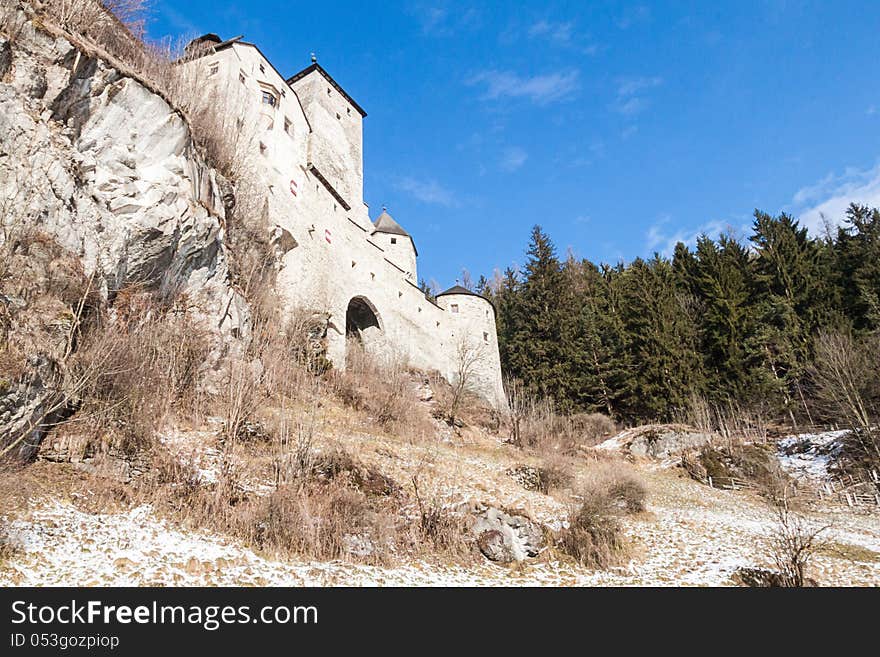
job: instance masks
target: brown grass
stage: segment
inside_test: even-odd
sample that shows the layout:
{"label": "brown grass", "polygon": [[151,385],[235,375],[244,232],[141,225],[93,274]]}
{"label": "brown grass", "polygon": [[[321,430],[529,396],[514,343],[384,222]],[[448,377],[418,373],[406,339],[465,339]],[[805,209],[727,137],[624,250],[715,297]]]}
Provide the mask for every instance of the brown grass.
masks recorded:
{"label": "brown grass", "polygon": [[591,568],[605,569],[625,562],[631,556],[631,550],[623,533],[620,518],[625,515],[638,513],[644,510],[647,492],[643,483],[622,462],[598,464],[591,468],[579,496],[579,504],[572,509],[569,516],[569,526],[557,533],[557,546],[564,553],[575,559],[578,563]]}
{"label": "brown grass", "polygon": [[382,429],[407,438],[412,442],[423,440],[436,432],[427,407],[417,399],[414,388],[417,376],[411,373],[403,362],[396,360],[378,360],[368,353],[357,340],[349,339],[347,349],[346,367],[344,371],[334,370],[330,372],[329,381],[333,394],[348,407],[365,414]]}

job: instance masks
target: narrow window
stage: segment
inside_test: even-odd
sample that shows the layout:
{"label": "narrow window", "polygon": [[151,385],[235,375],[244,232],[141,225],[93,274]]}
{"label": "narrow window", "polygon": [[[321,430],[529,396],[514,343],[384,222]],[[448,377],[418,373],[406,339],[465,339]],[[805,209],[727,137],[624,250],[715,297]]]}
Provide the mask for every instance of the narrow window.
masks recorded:
{"label": "narrow window", "polygon": [[422,312],[422,308],[420,307],[418,307],[418,312],[420,313]]}
{"label": "narrow window", "polygon": [[371,278],[371,280],[375,280],[375,273],[371,272],[370,274]]}
{"label": "narrow window", "polygon": [[266,146],[263,142],[260,142],[259,145],[260,153],[264,155],[266,154],[267,147]]}
{"label": "narrow window", "polygon": [[356,261],[351,261],[351,266],[353,269],[356,265]]}
{"label": "narrow window", "polygon": [[260,64],[259,67],[259,69],[261,73],[265,73],[265,68],[263,64]]}
{"label": "narrow window", "polygon": [[391,237],[390,242],[391,240],[391,244],[395,244],[397,243],[397,239],[395,237]]}
{"label": "narrow window", "polygon": [[219,63],[215,63],[210,65],[209,72],[209,77],[212,76],[216,75],[219,71]]}
{"label": "narrow window", "polygon": [[459,308],[458,304],[452,304],[451,307],[451,312],[454,313],[459,313]]}
{"label": "narrow window", "polygon": [[398,296],[399,298],[403,296],[403,293],[399,291],[398,294]]}
{"label": "narrow window", "polygon": [[350,116],[351,114],[351,108],[346,108],[347,114],[348,115]]}
{"label": "narrow window", "polygon": [[331,88],[328,87],[327,90],[327,95],[330,96],[331,94]]}
{"label": "narrow window", "polygon": [[336,116],[337,120],[341,120],[341,117],[339,113],[337,113]]}
{"label": "narrow window", "polygon": [[284,130],[287,134],[292,136],[293,134],[293,128],[292,123],[289,118],[285,117],[284,120]]}
{"label": "narrow window", "polygon": [[243,72],[240,71],[239,74],[239,80],[241,84],[245,84],[246,82],[246,78]]}
{"label": "narrow window", "polygon": [[286,97],[286,93],[285,89],[281,89],[281,95],[282,97]]}
{"label": "narrow window", "polygon": [[488,343],[489,339],[489,335],[488,332],[483,332],[483,334],[484,342]]}

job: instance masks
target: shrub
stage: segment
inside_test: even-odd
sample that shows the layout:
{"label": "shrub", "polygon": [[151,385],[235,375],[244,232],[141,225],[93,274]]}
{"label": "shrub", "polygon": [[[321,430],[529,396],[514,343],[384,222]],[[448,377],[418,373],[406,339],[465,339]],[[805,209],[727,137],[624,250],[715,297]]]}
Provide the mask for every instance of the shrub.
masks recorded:
{"label": "shrub", "polygon": [[620,519],[623,515],[642,511],[645,507],[646,491],[644,485],[620,463],[606,463],[595,467],[590,473],[580,496],[580,504],[571,511],[568,520],[568,527],[558,533],[557,542],[560,549],[586,567],[605,569],[623,562],[628,558],[630,550],[622,530]]}
{"label": "shrub", "polygon": [[344,371],[332,370],[329,377],[333,392],[345,405],[367,414],[384,429],[419,437],[433,434],[434,430],[427,408],[417,400],[414,388],[413,378],[403,363],[397,360],[381,361],[370,355],[357,339],[349,339],[346,348],[346,367]]}

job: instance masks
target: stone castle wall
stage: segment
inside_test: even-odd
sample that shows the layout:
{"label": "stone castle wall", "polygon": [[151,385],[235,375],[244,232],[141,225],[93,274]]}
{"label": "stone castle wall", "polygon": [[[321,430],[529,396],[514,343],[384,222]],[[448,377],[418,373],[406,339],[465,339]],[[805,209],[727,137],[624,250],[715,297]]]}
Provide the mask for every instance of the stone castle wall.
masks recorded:
{"label": "stone castle wall", "polygon": [[[268,221],[286,246],[277,280],[280,293],[288,304],[328,315],[328,356],[337,368],[345,365],[347,315],[352,303],[375,314],[376,324],[359,333],[369,351],[381,357],[400,359],[419,369],[439,371],[449,382],[455,381],[462,355],[469,354],[468,375],[478,393],[497,408],[505,408],[494,311],[490,303],[478,295],[448,294],[430,302],[418,287],[415,246],[409,237],[375,231],[362,195],[362,115],[319,71],[310,73],[289,86],[254,45],[236,44],[187,63],[229,107],[229,111],[242,116],[241,135],[252,142],[253,168],[268,186]],[[273,107],[262,102],[262,90],[278,90],[277,104]]]}

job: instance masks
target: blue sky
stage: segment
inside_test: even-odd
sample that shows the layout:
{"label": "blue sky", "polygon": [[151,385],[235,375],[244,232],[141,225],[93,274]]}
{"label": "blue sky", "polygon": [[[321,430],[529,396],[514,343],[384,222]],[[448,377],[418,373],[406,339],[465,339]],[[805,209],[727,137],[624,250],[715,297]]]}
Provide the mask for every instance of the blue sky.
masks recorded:
{"label": "blue sky", "polygon": [[753,209],[794,212],[815,231],[821,228],[823,215],[836,222],[849,199],[880,204],[880,86],[878,82],[880,2],[768,0],[764,1],[574,2],[467,3],[448,1],[385,2],[338,0],[334,3],[281,1],[157,0],[148,29],[152,38],[189,36],[210,31],[227,38],[239,34],[258,44],[282,73],[291,74],[308,65],[310,52],[365,109],[365,195],[374,219],[384,205],[415,238],[420,250],[419,275],[449,286],[465,267],[475,277],[522,261],[531,225],[542,224],[560,248],[600,263],[670,252],[678,238],[688,242],[702,231],[747,230]]}

